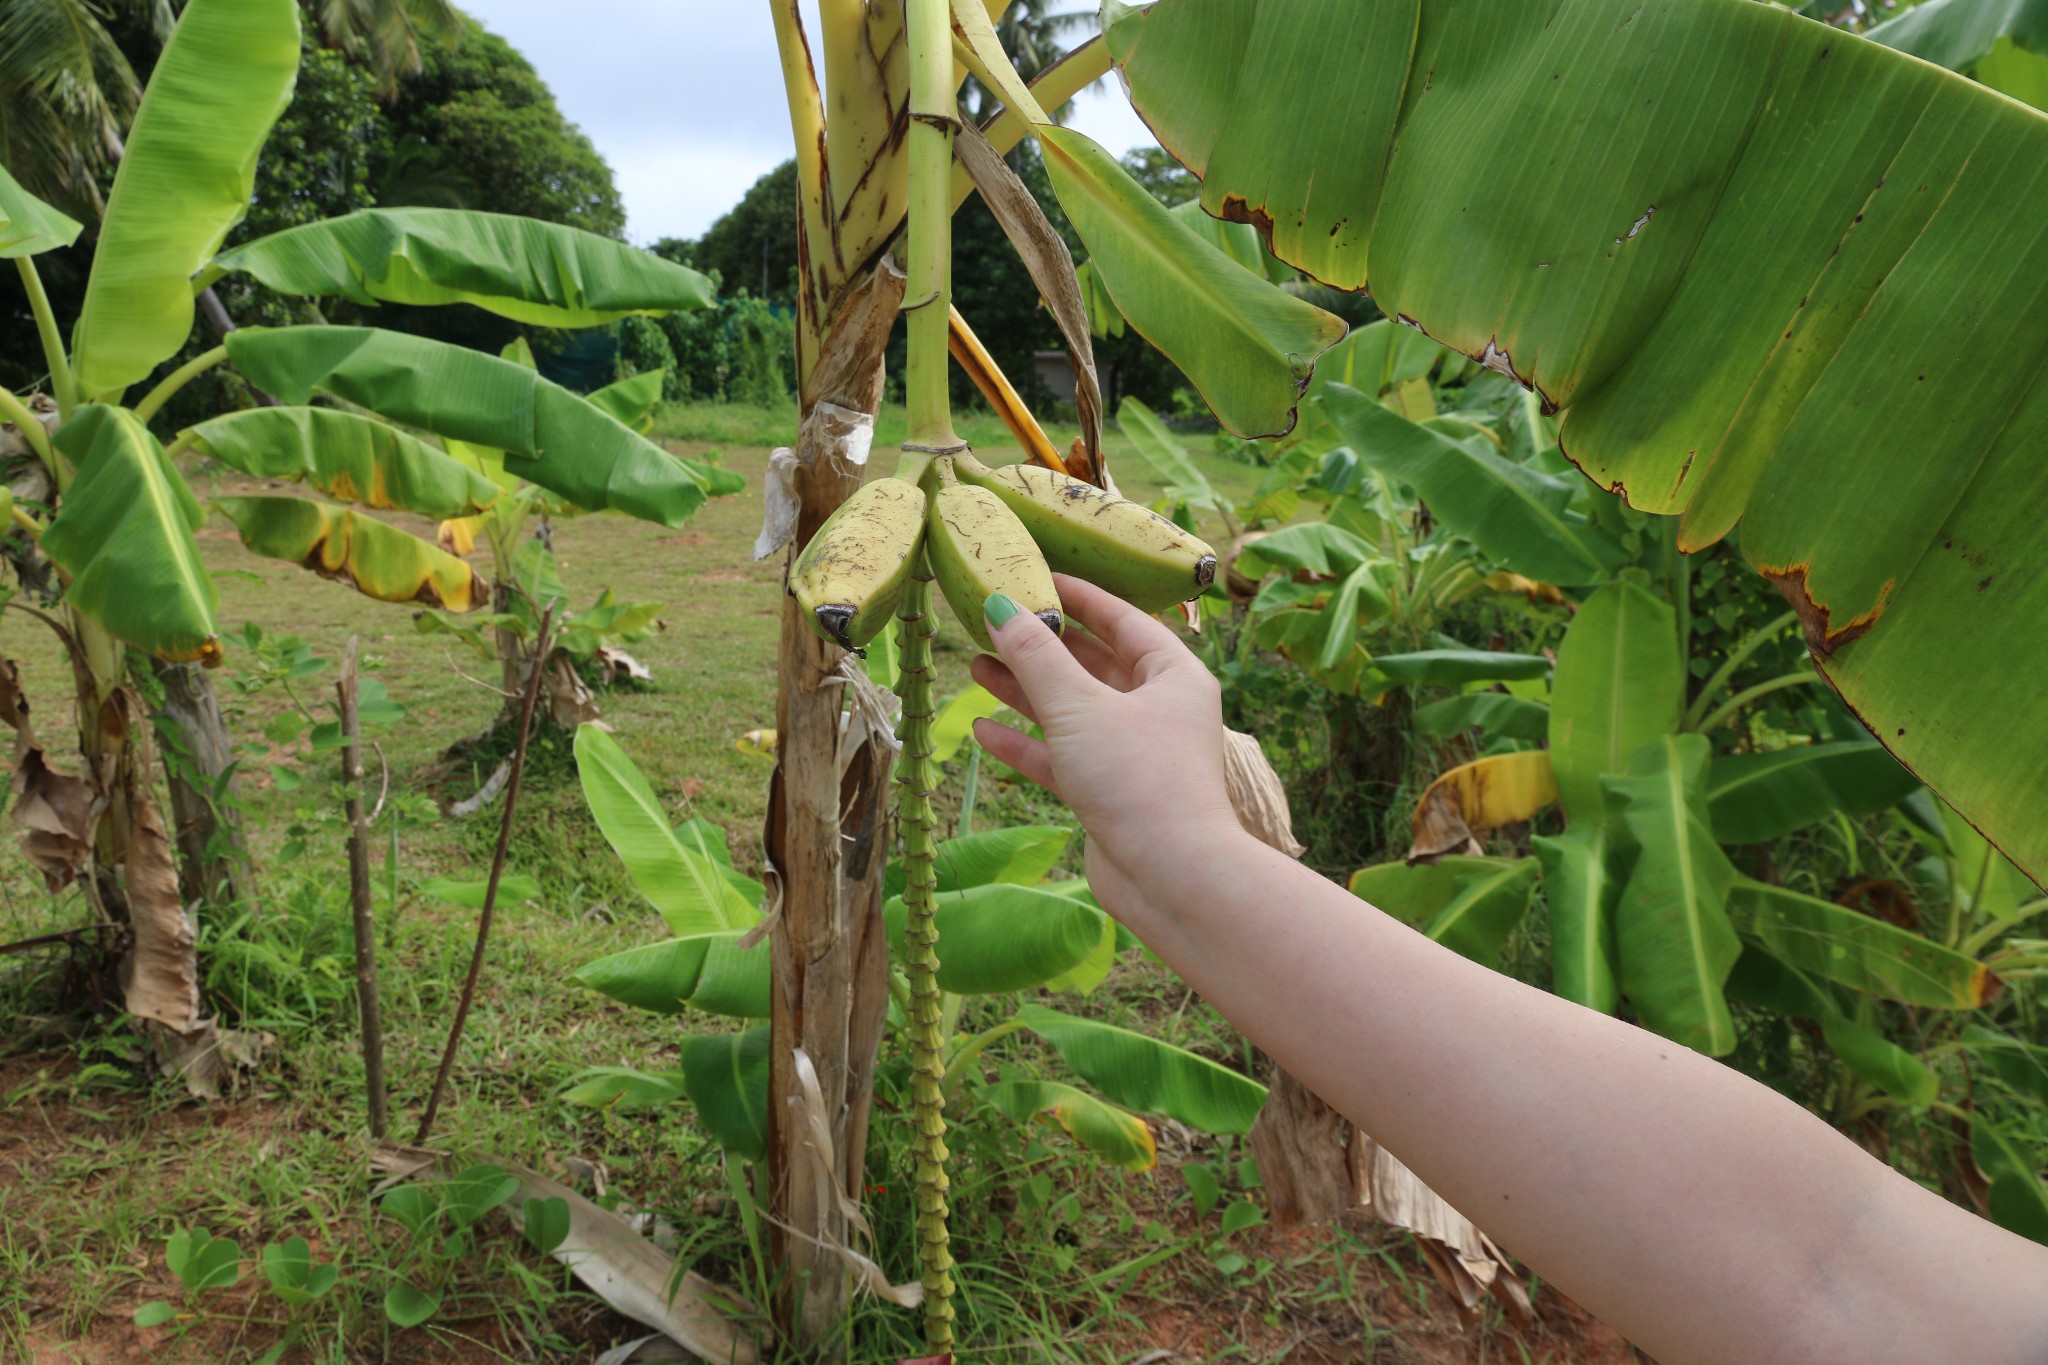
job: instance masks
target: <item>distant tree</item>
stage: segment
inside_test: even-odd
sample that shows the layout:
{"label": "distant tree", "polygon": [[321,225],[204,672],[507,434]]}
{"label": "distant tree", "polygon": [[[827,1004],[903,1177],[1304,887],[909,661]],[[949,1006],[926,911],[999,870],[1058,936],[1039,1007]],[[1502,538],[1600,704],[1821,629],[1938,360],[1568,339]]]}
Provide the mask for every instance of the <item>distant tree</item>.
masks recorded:
{"label": "distant tree", "polygon": [[306,13],[316,23],[324,45],[365,68],[374,76],[379,94],[387,99],[396,95],[400,78],[418,73],[423,68],[420,40],[423,35],[446,46],[457,43],[470,21],[450,0],[301,0]]}
{"label": "distant tree", "polygon": [[796,292],[797,241],[795,212],[797,177],[795,161],[790,159],[759,178],[732,209],[721,215],[694,245],[693,268],[718,274],[727,293],[743,289],[770,302],[794,307]]}
{"label": "distant tree", "polygon": [[[1014,0],[997,24],[997,38],[1022,77],[1031,81],[1097,27],[1096,8],[1055,10],[1056,0]],[[977,122],[985,121],[1001,104],[1001,100],[970,76],[963,92],[963,100]],[[1056,122],[1064,122],[1074,107],[1069,103],[1049,112]]]}
{"label": "distant tree", "polygon": [[6,0],[0,7],[0,161],[25,188],[85,222],[96,219],[103,206],[103,184],[140,94],[140,82],[125,53],[90,0]]}
{"label": "distant tree", "polygon": [[1171,207],[1194,200],[1200,195],[1200,182],[1165,150],[1156,146],[1134,148],[1120,158],[1120,164],[1133,178],[1163,204]]}
{"label": "distant tree", "polygon": [[527,60],[499,36],[474,26],[454,48],[422,34],[419,74],[403,82],[385,114],[391,136],[389,148],[374,171],[372,188],[380,205],[428,204],[524,215],[617,237],[623,234],[625,214],[611,171],[585,134],[563,117],[550,91]]}

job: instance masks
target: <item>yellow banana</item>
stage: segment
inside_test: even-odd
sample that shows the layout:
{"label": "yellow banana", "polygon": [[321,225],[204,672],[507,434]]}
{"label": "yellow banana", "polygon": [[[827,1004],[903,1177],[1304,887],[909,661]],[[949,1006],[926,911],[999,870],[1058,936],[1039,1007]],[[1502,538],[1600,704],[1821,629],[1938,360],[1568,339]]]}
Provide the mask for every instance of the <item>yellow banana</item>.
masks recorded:
{"label": "yellow banana", "polygon": [[900,596],[913,571],[923,533],[927,497],[915,484],[894,477],[867,483],[845,501],[817,531],[792,566],[788,586],[821,636],[849,650],[859,650],[889,624]]}
{"label": "yellow banana", "polygon": [[967,456],[956,460],[958,475],[964,481],[995,496],[1025,525],[1052,571],[1069,574],[1106,589],[1147,612],[1157,612],[1200,595],[1214,579],[1218,562],[1210,546],[1159,514],[1073,477],[1035,466],[1015,465],[993,470]]}
{"label": "yellow banana", "polygon": [[955,481],[951,467],[941,463],[937,472],[939,484],[931,499],[925,542],[927,561],[956,618],[984,651],[994,652],[984,617],[984,604],[988,596],[1002,592],[1058,634],[1065,623],[1049,568],[1027,528],[994,493]]}

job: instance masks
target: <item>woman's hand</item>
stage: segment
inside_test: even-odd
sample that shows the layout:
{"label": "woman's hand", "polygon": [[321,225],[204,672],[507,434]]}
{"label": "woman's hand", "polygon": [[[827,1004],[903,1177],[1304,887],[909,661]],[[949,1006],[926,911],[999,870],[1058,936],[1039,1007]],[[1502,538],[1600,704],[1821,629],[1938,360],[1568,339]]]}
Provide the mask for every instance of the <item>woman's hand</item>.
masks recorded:
{"label": "woman's hand", "polygon": [[1089,874],[1109,909],[1122,915],[1118,903],[1172,880],[1170,875],[1246,837],[1229,802],[1224,776],[1224,735],[1218,683],[1168,627],[1098,587],[1061,574],[1055,580],[1067,613],[1088,632],[1068,631],[1063,640],[1005,598],[990,598],[989,628],[1002,659],[980,656],[972,663],[974,679],[1041,727],[1042,741],[990,720],[977,721],[974,733],[989,753],[1058,794],[1074,809],[1089,835]]}

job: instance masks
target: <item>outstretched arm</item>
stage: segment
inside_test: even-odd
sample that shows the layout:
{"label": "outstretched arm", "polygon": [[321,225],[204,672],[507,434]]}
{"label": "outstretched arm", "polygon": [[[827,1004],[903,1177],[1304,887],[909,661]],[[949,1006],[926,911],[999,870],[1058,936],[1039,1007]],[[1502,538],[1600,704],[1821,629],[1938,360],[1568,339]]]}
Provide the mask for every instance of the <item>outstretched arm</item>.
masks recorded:
{"label": "outstretched arm", "polygon": [[1739,1073],[1670,1041],[1511,980],[1434,943],[1242,832],[1224,793],[1220,693],[1209,674],[1166,627],[1093,586],[1060,578],[1066,608],[1091,633],[1061,640],[1027,614],[988,613],[1003,659],[977,658],[976,679],[1042,726],[1042,742],[986,720],[975,731],[989,752],[1065,797],[1088,831],[1087,872],[1100,901],[1260,1047],[1367,1131],[1508,1249],[1667,1365],[1972,1362],[2037,1365],[2048,1360],[2048,1249],[2004,1231],[1895,1173],[1803,1109]]}

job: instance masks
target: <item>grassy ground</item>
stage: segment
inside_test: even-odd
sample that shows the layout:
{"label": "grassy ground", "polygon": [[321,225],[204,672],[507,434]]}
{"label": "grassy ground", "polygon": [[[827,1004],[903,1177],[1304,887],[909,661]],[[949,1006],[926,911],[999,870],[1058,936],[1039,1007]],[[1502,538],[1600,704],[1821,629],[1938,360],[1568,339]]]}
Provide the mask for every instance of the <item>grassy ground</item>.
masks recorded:
{"label": "grassy ground", "polygon": [[[259,657],[240,650],[221,679],[245,753],[241,789],[263,889],[230,934],[210,924],[212,999],[268,1047],[248,1086],[230,1102],[199,1106],[147,1077],[140,1041],[52,1009],[72,961],[63,950],[0,960],[0,1292],[0,1361],[248,1361],[289,1340],[288,1361],[586,1360],[633,1330],[492,1220],[474,1238],[416,1237],[369,1207],[341,848],[324,761],[259,737],[282,711],[325,708],[331,673],[263,687]],[[1140,1177],[1105,1172],[1056,1142],[985,1113],[965,1128],[956,1190],[970,1359],[1108,1361],[1168,1350],[1178,1360],[1603,1359],[1619,1346],[1552,1297],[1542,1330],[1511,1342],[1492,1325],[1465,1332],[1401,1239],[1356,1228],[1284,1237],[1259,1228],[1225,1239],[1214,1215],[1196,1217],[1178,1167],[1200,1159],[1237,1190],[1243,1144],[1166,1129],[1160,1170]],[[742,1290],[759,1291],[761,1274],[718,1152],[684,1108],[617,1114],[560,1101],[563,1085],[589,1066],[676,1067],[679,1037],[719,1022],[662,1019],[616,1006],[564,981],[585,960],[665,936],[585,816],[563,740],[538,745],[510,864],[540,881],[541,897],[505,911],[438,1136],[456,1149],[515,1160],[662,1216],[683,1262]],[[744,472],[749,493],[709,505],[679,531],[607,516],[561,522],[554,541],[573,600],[615,593],[664,603],[664,629],[633,651],[655,672],[651,687],[602,696],[606,716],[678,819],[704,815],[726,828],[739,865],[757,867],[768,764],[734,746],[740,734],[773,724],[779,564],[749,562],[767,445],[793,437],[793,413],[693,408],[664,415],[661,433],[677,449]],[[471,678],[488,669],[442,636],[416,633],[406,610],[371,603],[286,565],[252,559],[217,519],[203,548],[222,578],[224,624],[251,622],[333,659],[352,633],[407,717],[378,737],[391,777],[396,895],[383,905],[385,1008],[397,1136],[411,1136],[470,944],[471,916],[419,892],[428,877],[482,874],[497,815],[445,818],[435,803],[469,794],[492,759],[445,760],[447,746],[487,725],[500,699]],[[1235,1065],[1247,1060],[1243,1041],[1166,973],[1131,953],[1099,993],[1061,1006],[1141,1028]],[[892,1277],[910,1277],[901,1123],[884,1112],[871,1158],[871,1203]],[[260,1248],[296,1234],[343,1268],[340,1286],[318,1304],[294,1310],[260,1289]],[[240,1284],[188,1300],[165,1265],[166,1238],[195,1224],[236,1240],[245,1263]],[[0,942],[86,922],[76,898],[50,898],[12,858],[0,875]],[[68,678],[48,640],[20,624],[8,643],[46,738],[69,730]],[[863,1301],[853,1323],[856,1362],[917,1354],[910,1315]],[[1062,817],[1036,790],[985,772],[980,824]],[[382,1296],[400,1280],[444,1297],[429,1324],[401,1332],[386,1322]],[[968,653],[956,628],[940,636],[941,695],[963,684]],[[1208,474],[1230,496],[1248,490],[1257,471],[1210,459]],[[169,1326],[136,1328],[134,1309],[155,1300],[183,1310]],[[963,433],[996,459],[1013,453],[986,420]],[[1146,499],[1158,486],[1128,460],[1117,471],[1127,493]],[[876,444],[879,465],[902,426],[891,413]]]}

